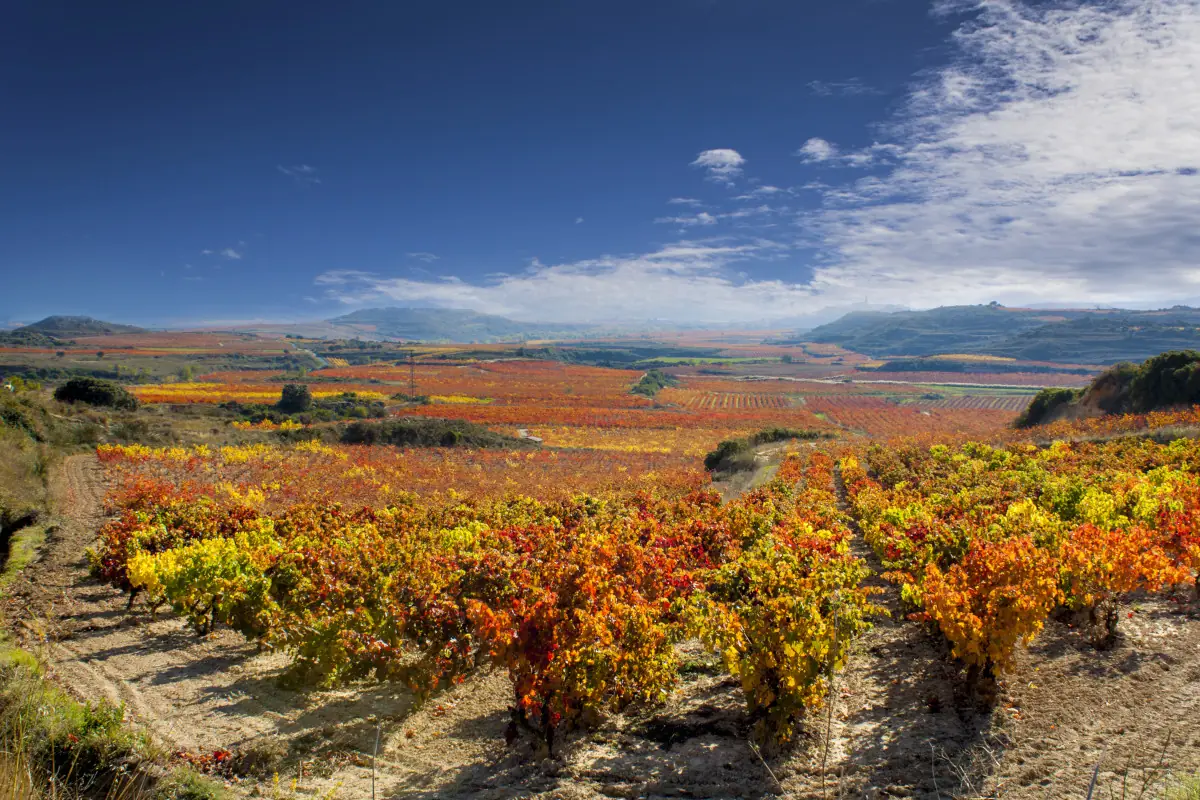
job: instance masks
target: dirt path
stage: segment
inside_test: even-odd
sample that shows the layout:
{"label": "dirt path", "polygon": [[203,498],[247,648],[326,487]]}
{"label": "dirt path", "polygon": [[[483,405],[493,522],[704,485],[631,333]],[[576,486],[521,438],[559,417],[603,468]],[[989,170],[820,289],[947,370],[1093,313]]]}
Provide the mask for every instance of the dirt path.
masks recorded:
{"label": "dirt path", "polygon": [[[989,724],[988,716],[955,707],[955,673],[943,643],[922,626],[906,620],[897,588],[878,577],[884,569],[853,523],[852,551],[873,569],[868,584],[880,592],[874,599],[888,614],[874,619],[874,627],[855,643],[846,669],[837,677],[831,702],[833,711],[830,729],[827,784],[830,796],[863,797],[949,797],[957,781],[946,764],[947,757],[956,758],[979,741],[980,734]],[[844,511],[848,508],[839,470],[835,472],[836,488]],[[808,796],[819,787],[795,785],[796,796]],[[819,735],[824,737],[826,717],[822,713]]]}

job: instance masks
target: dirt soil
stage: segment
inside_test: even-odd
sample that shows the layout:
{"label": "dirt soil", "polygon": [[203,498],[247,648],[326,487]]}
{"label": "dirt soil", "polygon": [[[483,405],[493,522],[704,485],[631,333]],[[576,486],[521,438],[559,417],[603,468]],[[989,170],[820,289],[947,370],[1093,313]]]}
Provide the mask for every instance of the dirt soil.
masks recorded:
{"label": "dirt soil", "polygon": [[[836,680],[831,714],[813,714],[791,752],[763,759],[750,748],[740,690],[694,642],[681,646],[686,674],[665,707],[612,719],[597,730],[571,736],[549,759],[528,741],[504,744],[511,690],[503,673],[480,674],[415,710],[407,693],[393,686],[363,685],[339,691],[290,692],[277,683],[287,661],[282,654],[262,654],[228,630],[200,640],[178,617],[125,609],[125,597],[89,577],[85,553],[103,522],[104,474],[93,456],[70,457],[54,483],[59,512],[46,547],[3,599],[5,619],[23,643],[46,659],[52,678],[82,699],[125,703],[128,717],[170,749],[190,752],[287,750],[277,768],[284,786],[296,781],[300,796],[336,790],[339,798],[371,797],[371,756],[380,737],[374,790],[379,798],[620,798],[919,797],[1084,798],[1097,761],[1101,762],[1098,797],[1119,797],[1122,780],[1131,799],[1148,779],[1159,789],[1170,775],[1200,770],[1200,620],[1191,599],[1147,599],[1122,608],[1122,637],[1110,651],[1095,651],[1081,630],[1055,621],[1022,657],[993,711],[981,711],[965,694],[941,637],[902,617],[894,589],[881,583],[880,602],[894,613],[856,643],[849,667]],[[270,778],[241,778],[234,786],[243,794],[271,793]],[[860,540],[859,554],[874,558]]]}

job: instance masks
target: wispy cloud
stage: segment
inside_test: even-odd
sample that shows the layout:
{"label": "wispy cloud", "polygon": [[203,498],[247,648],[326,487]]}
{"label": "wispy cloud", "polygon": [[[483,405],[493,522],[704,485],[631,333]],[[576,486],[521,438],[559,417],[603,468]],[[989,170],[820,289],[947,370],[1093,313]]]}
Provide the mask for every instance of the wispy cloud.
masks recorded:
{"label": "wispy cloud", "polygon": [[716,225],[717,221],[717,217],[707,212],[702,211],[694,215],[688,216],[684,215],[676,216],[662,217],[655,219],[655,224],[676,224],[684,227]]}
{"label": "wispy cloud", "polygon": [[822,138],[811,138],[793,154],[801,158],[805,163],[844,167],[863,168],[880,164],[896,157],[903,153],[904,148],[890,143],[875,143],[868,147],[843,153],[836,145]]}
{"label": "wispy cloud", "polygon": [[702,211],[694,215],[685,215],[661,217],[654,220],[656,224],[674,224],[685,228],[700,226],[711,226],[726,220],[744,220],[752,217],[771,214],[777,211],[766,204],[754,207],[748,208],[741,208],[730,211],[713,214],[706,211]]}
{"label": "wispy cloud", "polygon": [[819,96],[832,96],[836,95],[845,96],[879,95],[884,93],[880,90],[866,84],[859,78],[852,78],[847,80],[830,82],[817,80],[812,81],[807,84],[812,93]]}
{"label": "wispy cloud", "polygon": [[746,280],[733,269],[742,262],[777,255],[781,246],[774,242],[756,241],[734,244],[718,240],[684,241],[641,255],[611,256],[559,265],[534,264],[522,273],[504,276],[483,285],[449,277],[425,282],[350,271],[328,272],[317,279],[331,298],[354,306],[384,300],[429,303],[447,307],[464,308],[522,319],[566,322],[615,320],[630,321],[653,319],[700,320],[756,319],[783,316],[812,301],[809,289],[779,280]]}
{"label": "wispy cloud", "polygon": [[575,220],[575,224],[577,225],[581,224],[585,221],[583,217],[577,217]]}
{"label": "wispy cloud", "polygon": [[701,168],[706,171],[708,179],[722,184],[732,184],[735,179],[741,177],[746,161],[742,155],[734,149],[721,149],[703,150],[691,164],[692,167]]}
{"label": "wispy cloud", "polygon": [[410,252],[406,254],[408,258],[421,261],[427,263],[432,263],[440,259],[439,255],[429,252]]}
{"label": "wispy cloud", "polygon": [[277,165],[277,170],[282,174],[291,178],[298,183],[310,185],[320,185],[322,180],[318,177],[316,168],[306,164],[300,164],[292,166]]}
{"label": "wispy cloud", "polygon": [[1199,241],[1195,223],[1200,210],[1200,6],[1195,0],[1116,0],[1086,4],[1027,4],[1009,0],[938,3],[942,13],[973,12],[954,36],[958,58],[917,85],[886,146],[895,163],[887,172],[827,190],[825,211],[803,221],[823,242],[828,263],[816,273],[817,286],[872,286],[919,305],[971,301],[1084,300],[1101,303],[1169,303],[1200,294]]}
{"label": "wispy cloud", "polygon": [[233,260],[241,260],[243,257],[243,253],[231,247],[222,249],[219,253],[219,255],[226,259]]}
{"label": "wispy cloud", "polygon": [[742,200],[768,198],[782,194],[787,194],[790,190],[771,185],[762,185],[756,187],[748,192],[733,199],[738,200]]}
{"label": "wispy cloud", "polygon": [[685,197],[674,197],[667,201],[668,204],[675,205],[684,205],[694,207],[700,207],[704,204],[697,199]]}

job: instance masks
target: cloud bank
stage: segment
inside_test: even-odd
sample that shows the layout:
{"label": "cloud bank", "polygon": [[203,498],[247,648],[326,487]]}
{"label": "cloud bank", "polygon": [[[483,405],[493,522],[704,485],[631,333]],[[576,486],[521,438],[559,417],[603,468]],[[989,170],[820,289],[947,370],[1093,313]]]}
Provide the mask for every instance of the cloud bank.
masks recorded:
{"label": "cloud bank", "polygon": [[[764,206],[751,212],[780,223],[751,235],[737,229],[749,209],[739,203],[771,194],[746,175],[748,159],[727,147],[701,152],[690,165],[729,194],[723,208],[708,202],[705,212],[658,219],[712,236],[559,266],[535,263],[523,272],[478,284],[451,278],[422,282],[353,272],[328,273],[319,280],[331,296],[348,303],[427,302],[532,319],[586,321],[651,318],[694,321],[778,319],[868,298],[918,307],[997,300],[1007,303],[1075,301],[1133,305],[1170,305],[1200,296],[1200,0],[1105,0],[1089,3],[1027,3],[1014,0],[939,0],[937,14],[962,14],[949,64],[916,78],[897,117],[883,121],[883,139],[867,147],[839,145],[801,129],[797,163],[816,199],[803,210]],[[794,264],[796,279],[765,280],[747,277],[769,260],[776,276],[783,265]],[[676,196],[671,204],[696,207],[698,201]]]}

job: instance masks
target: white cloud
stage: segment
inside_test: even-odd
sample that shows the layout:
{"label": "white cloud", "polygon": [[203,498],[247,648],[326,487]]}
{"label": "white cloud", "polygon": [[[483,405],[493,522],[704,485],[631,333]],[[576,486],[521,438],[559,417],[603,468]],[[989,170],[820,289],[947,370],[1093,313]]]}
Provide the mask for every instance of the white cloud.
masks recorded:
{"label": "white cloud", "polygon": [[826,210],[805,221],[827,247],[828,264],[817,270],[815,287],[869,286],[918,305],[997,299],[1010,302],[1074,300],[1119,304],[1168,304],[1200,294],[1200,177],[1193,172],[1200,164],[1200,3],[1195,0],[1124,0],[1078,5],[1028,5],[1010,0],[940,3],[939,10],[971,9],[979,13],[954,35],[960,57],[919,85],[909,99],[906,113],[892,126],[894,141],[876,148],[897,163],[888,172],[826,191]]}
{"label": "white cloud", "polygon": [[686,227],[715,225],[717,222],[717,217],[707,212],[702,211],[695,215],[689,216],[662,217],[655,220],[655,224],[677,224]]}
{"label": "white cloud", "polygon": [[439,255],[429,252],[410,252],[406,254],[408,258],[425,262],[426,263],[431,263],[440,259]]}
{"label": "white cloud", "polygon": [[829,161],[835,158],[838,154],[838,147],[823,139],[815,137],[809,139],[800,149],[796,151],[795,155],[802,158],[807,163],[815,163]]}
{"label": "white cloud", "polygon": [[224,258],[231,260],[240,260],[243,258],[243,254],[233,248],[225,248],[218,253]]}
{"label": "white cloud", "polygon": [[667,201],[668,204],[677,205],[685,205],[695,207],[699,207],[703,205],[699,200],[693,198],[679,197],[674,197]]}
{"label": "white cloud", "polygon": [[655,224],[675,224],[683,227],[708,226],[715,225],[724,220],[740,220],[761,215],[768,215],[779,211],[767,205],[760,205],[755,207],[737,209],[732,211],[714,214],[702,211],[692,216],[684,216],[662,217],[655,220]]}
{"label": "white cloud", "polygon": [[769,185],[761,185],[741,195],[734,197],[734,200],[744,201],[760,199],[773,197],[782,194],[792,194],[791,190]]}
{"label": "white cloud", "polygon": [[355,306],[386,301],[431,303],[439,306],[469,309],[521,319],[566,322],[634,321],[652,319],[708,321],[778,317],[798,312],[811,303],[811,290],[780,280],[745,280],[731,268],[748,260],[770,258],[781,254],[782,246],[763,240],[735,244],[722,240],[682,241],[642,255],[612,256],[560,265],[534,264],[522,274],[502,276],[490,283],[472,283],[451,277],[428,281],[384,277],[356,271],[328,272],[317,279],[332,298]]}
{"label": "white cloud", "polygon": [[577,217],[575,221],[576,226],[577,225],[581,224],[585,221],[583,217]]}
{"label": "white cloud", "polygon": [[747,161],[736,150],[728,149],[712,149],[701,152],[690,166],[706,169],[708,179],[719,183],[730,184],[742,175],[742,168]]}
{"label": "white cloud", "polygon": [[890,162],[903,153],[903,148],[897,145],[888,143],[875,143],[868,147],[843,153],[836,145],[821,138],[811,138],[798,150],[793,155],[801,158],[805,163],[841,167],[864,168]]}
{"label": "white cloud", "polygon": [[305,164],[290,166],[277,165],[277,170],[282,174],[291,178],[297,182],[303,184],[316,185],[321,184],[321,180],[317,175],[317,170],[312,166]]}
{"label": "white cloud", "polygon": [[203,255],[210,255],[214,254],[214,251],[210,249],[205,249],[199,252]]}
{"label": "white cloud", "polygon": [[869,95],[878,95],[884,93],[877,89],[866,84],[859,78],[852,78],[847,80],[829,82],[817,80],[812,81],[807,84],[813,94],[821,96],[830,96],[837,95],[846,96]]}

